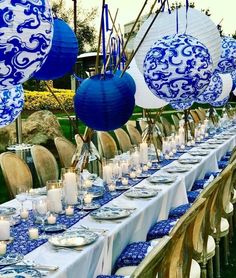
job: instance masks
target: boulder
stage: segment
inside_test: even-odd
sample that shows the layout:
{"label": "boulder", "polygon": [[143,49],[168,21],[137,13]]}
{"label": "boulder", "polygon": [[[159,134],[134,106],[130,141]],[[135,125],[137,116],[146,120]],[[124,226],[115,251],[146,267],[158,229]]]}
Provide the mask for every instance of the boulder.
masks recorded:
{"label": "boulder", "polygon": [[[51,112],[47,110],[41,110],[43,111],[38,111],[31,114],[26,120],[22,120],[22,138],[24,143],[35,144],[43,144],[45,145],[56,137],[59,136],[63,136],[61,128],[56,116]],[[7,146],[16,142],[16,128],[14,123],[4,128],[0,128],[0,151],[5,151]]]}

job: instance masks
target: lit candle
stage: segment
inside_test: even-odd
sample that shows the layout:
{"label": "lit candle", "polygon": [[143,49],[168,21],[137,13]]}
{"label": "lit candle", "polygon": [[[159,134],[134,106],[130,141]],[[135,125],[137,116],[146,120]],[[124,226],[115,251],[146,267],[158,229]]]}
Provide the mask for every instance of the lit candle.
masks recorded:
{"label": "lit candle", "polygon": [[38,239],[39,235],[38,228],[34,227],[36,228],[29,228],[28,234],[29,232],[29,238],[32,240]]}
{"label": "lit candle", "polygon": [[129,165],[127,161],[123,161],[121,164],[122,174],[128,174],[128,169]]}
{"label": "lit candle", "polygon": [[86,179],[84,182],[84,186],[88,188],[92,186],[93,182],[92,180]]}
{"label": "lit candle", "polygon": [[10,237],[10,221],[7,220],[2,217],[0,217],[0,241],[8,240]]}
{"label": "lit candle", "polygon": [[138,176],[142,174],[142,169],[140,168],[139,167],[136,171],[136,175]]}
{"label": "lit candle", "polygon": [[128,185],[128,179],[124,177],[123,177],[121,181],[122,185]]}
{"label": "lit candle", "polygon": [[152,162],[150,161],[149,160],[147,164],[148,168],[151,168],[152,166]]}
{"label": "lit candle", "polygon": [[77,189],[76,174],[72,172],[67,172],[69,173],[65,173],[63,177],[63,183],[65,195],[65,202],[68,204],[73,205],[77,203],[77,196],[78,194]]}
{"label": "lit candle", "polygon": [[184,150],[185,149],[185,145],[183,143],[180,148],[182,149],[180,150]]}
{"label": "lit candle", "polygon": [[132,179],[136,178],[136,174],[133,170],[130,174],[130,178]]}
{"label": "lit candle", "polygon": [[52,214],[50,214],[47,219],[48,224],[55,224],[56,222],[56,216]]}
{"label": "lit candle", "polygon": [[48,189],[47,195],[49,207],[49,210],[52,212],[58,213],[62,211],[62,195],[61,188],[53,188],[49,190]]}
{"label": "lit candle", "polygon": [[85,205],[86,204],[90,204],[92,202],[93,196],[91,193],[87,193],[86,195],[85,193],[84,200]]}
{"label": "lit candle", "polygon": [[21,209],[20,216],[22,219],[27,219],[29,215],[29,214],[28,210],[24,209],[22,211]]}
{"label": "lit candle", "polygon": [[104,182],[109,183],[111,182],[112,178],[112,169],[110,165],[105,165],[103,168],[103,178]]}
{"label": "lit candle", "polygon": [[6,254],[7,246],[5,242],[0,242],[0,256],[1,256]]}
{"label": "lit candle", "polygon": [[72,216],[74,213],[74,208],[72,206],[68,206],[65,210],[66,215],[68,216]]}
{"label": "lit candle", "polygon": [[148,147],[147,143],[144,142],[140,144],[140,162],[144,164],[146,164],[148,161]]}
{"label": "lit candle", "polygon": [[109,191],[110,191],[112,192],[116,190],[116,185],[113,183],[109,184],[108,187]]}
{"label": "lit candle", "polygon": [[143,169],[144,172],[148,171],[148,168],[150,168],[146,165],[144,165],[142,169]]}

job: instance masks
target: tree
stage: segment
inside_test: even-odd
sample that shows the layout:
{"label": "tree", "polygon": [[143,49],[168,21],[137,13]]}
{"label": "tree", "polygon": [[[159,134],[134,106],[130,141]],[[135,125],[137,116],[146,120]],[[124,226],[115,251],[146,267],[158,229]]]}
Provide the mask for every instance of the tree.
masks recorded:
{"label": "tree", "polygon": [[[86,51],[91,51],[95,49],[97,36],[97,32],[95,27],[94,26],[93,22],[97,14],[97,8],[93,8],[89,10],[88,10],[81,8],[82,5],[79,4],[80,8],[78,9],[77,14],[77,25],[76,30],[77,28],[76,35],[77,36],[79,43],[79,53],[82,53]],[[61,18],[65,21],[72,26],[73,26],[73,24],[74,12],[72,8],[66,8],[65,4],[65,0],[51,0],[51,4],[53,12],[57,17]]]}

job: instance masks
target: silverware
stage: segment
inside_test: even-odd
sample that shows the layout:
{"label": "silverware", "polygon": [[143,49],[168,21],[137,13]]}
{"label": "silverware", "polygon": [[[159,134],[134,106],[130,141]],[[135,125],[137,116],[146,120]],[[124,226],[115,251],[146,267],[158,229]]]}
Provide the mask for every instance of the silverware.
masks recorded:
{"label": "silverware", "polygon": [[59,269],[59,266],[54,266],[44,265],[33,263],[25,263],[27,264],[17,265],[17,267],[23,267],[34,268],[39,270],[50,271],[55,271]]}

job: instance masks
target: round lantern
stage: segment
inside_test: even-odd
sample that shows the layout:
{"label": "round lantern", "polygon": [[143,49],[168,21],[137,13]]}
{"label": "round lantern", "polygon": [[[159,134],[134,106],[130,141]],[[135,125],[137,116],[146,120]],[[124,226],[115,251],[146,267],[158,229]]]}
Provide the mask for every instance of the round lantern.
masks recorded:
{"label": "round lantern", "polygon": [[[121,79],[122,77],[123,82],[125,82],[129,87],[130,91],[134,92],[135,94],[136,89],[136,85],[134,80],[132,76],[126,71],[122,76]],[[115,74],[116,76],[120,77],[122,73],[122,71],[121,70],[117,70]]]}
{"label": "round lantern", "polygon": [[221,48],[221,54],[216,70],[217,71],[221,73],[229,73],[234,70],[236,70],[236,40],[231,37],[222,37]]}
{"label": "round lantern", "polygon": [[232,90],[234,91],[236,88],[236,70],[233,71],[229,74],[231,74],[232,82],[233,80],[233,85]]}
{"label": "round lantern", "polygon": [[77,91],[75,97],[75,110],[77,115],[87,126],[96,130],[103,131],[107,131],[116,129],[120,127],[126,123],[132,114],[135,105],[134,94],[135,92],[131,90],[129,85],[125,81],[125,79],[119,78],[117,75],[107,74],[105,76],[100,74],[91,77],[83,81]]}
{"label": "round lantern", "polygon": [[222,89],[221,93],[218,98],[214,101],[209,101],[209,105],[210,104],[213,106],[217,106],[215,107],[221,106],[227,103],[231,90],[232,90],[233,82],[230,74],[220,74],[220,76],[222,80]]}
{"label": "round lantern", "polygon": [[133,60],[130,65],[130,68],[127,70],[133,78],[136,84],[135,101],[136,105],[146,109],[155,109],[163,107],[167,105],[168,103],[161,99],[153,95],[153,94],[148,88],[146,83],[145,83],[143,75],[142,75],[137,67],[136,62]]}
{"label": "round lantern", "polygon": [[77,58],[78,52],[78,42],[75,34],[71,28],[66,22],[61,19],[56,18],[54,21],[54,32],[52,42],[52,46],[47,58],[45,62],[41,68],[34,75],[34,77],[40,80],[51,80],[59,78],[72,71]]}
{"label": "round lantern", "polygon": [[18,117],[21,112],[23,108],[24,102],[24,93],[22,85],[18,85],[10,89],[7,89],[0,91],[0,128],[4,127],[10,124]]}
{"label": "round lantern", "polygon": [[144,70],[144,78],[149,88],[156,96],[169,102],[186,102],[193,101],[203,92],[204,92],[209,84],[212,73],[212,61],[209,53],[206,47],[196,39],[188,35],[182,34],[183,35],[166,36],[156,42],[146,55],[143,66]]}
{"label": "round lantern", "polygon": [[213,102],[219,97],[222,92],[223,84],[220,74],[219,74],[215,72],[212,76],[210,82],[210,83],[206,90],[200,95],[198,97],[196,101],[196,102],[201,103],[206,103]]}
{"label": "round lantern", "polygon": [[179,111],[184,110],[185,110],[189,108],[193,105],[194,101],[189,101],[191,102],[178,102],[170,103],[171,107],[176,110],[181,110]]}
{"label": "round lantern", "polygon": [[232,91],[234,92],[232,92],[235,97],[236,95],[236,89],[234,90]]}
{"label": "round lantern", "polygon": [[[213,69],[216,67],[219,60],[221,49],[221,40],[219,32],[216,26],[209,16],[207,16],[203,13],[195,9],[191,8],[188,9],[187,22],[186,26],[186,9],[187,8],[183,7],[178,10],[178,26],[179,34],[185,33],[195,38],[206,46],[212,58],[213,64]],[[176,13],[174,12],[170,14],[168,12],[164,12],[159,14],[140,47],[135,57],[136,62],[138,67],[141,72],[143,72],[143,61],[146,54],[155,42],[160,39],[166,35],[172,35],[176,34]],[[137,47],[139,43],[143,38],[146,31],[153,19],[154,15],[151,15],[143,24],[140,28],[135,38],[134,43],[134,49]]]}
{"label": "round lantern", "polygon": [[49,6],[48,1],[29,0],[25,1],[20,0],[16,1],[8,0],[0,0],[0,7],[1,20],[0,31],[0,90],[7,89],[24,82],[30,78],[36,70],[40,68],[44,62],[50,49],[53,34],[53,30],[52,26],[53,20]]}

